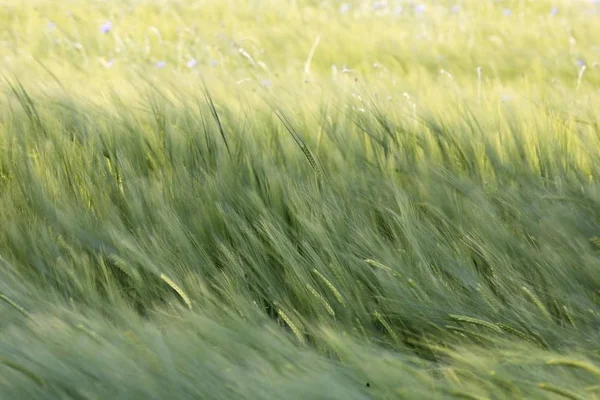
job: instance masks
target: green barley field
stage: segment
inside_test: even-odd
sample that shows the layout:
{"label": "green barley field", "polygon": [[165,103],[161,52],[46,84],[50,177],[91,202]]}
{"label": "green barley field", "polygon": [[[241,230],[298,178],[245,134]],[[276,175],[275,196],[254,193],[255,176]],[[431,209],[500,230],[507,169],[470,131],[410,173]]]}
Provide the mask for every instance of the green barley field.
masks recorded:
{"label": "green barley field", "polygon": [[369,399],[600,399],[600,3],[589,0],[336,1],[330,0],[0,0],[0,399],[248,399],[252,400]]}

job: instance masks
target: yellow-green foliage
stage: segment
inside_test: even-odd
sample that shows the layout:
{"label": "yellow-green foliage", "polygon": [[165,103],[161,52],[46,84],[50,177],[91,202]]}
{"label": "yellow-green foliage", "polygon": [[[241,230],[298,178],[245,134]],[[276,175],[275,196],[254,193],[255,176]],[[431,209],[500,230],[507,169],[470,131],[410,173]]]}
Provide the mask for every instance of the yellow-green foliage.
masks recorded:
{"label": "yellow-green foliage", "polygon": [[0,398],[149,399],[287,399],[448,398],[491,399],[599,398],[600,354],[600,191],[600,4],[589,0],[334,1],[300,0],[205,1],[191,0],[0,0]]}

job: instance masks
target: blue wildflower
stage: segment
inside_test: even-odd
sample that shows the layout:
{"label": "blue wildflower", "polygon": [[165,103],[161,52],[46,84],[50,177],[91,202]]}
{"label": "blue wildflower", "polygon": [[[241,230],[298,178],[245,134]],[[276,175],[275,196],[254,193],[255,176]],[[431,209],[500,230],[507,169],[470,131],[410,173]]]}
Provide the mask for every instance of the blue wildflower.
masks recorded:
{"label": "blue wildflower", "polygon": [[108,21],[107,21],[100,26],[100,31],[105,34],[109,33],[112,28],[112,22]]}

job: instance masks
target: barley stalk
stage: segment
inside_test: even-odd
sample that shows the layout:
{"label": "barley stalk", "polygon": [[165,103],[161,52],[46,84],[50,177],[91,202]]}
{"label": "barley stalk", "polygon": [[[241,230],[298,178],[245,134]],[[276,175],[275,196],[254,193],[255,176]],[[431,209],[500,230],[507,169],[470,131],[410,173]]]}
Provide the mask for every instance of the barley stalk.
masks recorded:
{"label": "barley stalk", "polygon": [[450,325],[446,325],[445,328],[456,332],[462,334],[471,336],[481,341],[491,341],[494,339],[485,336],[481,334],[474,332],[468,330],[463,328],[457,327]]}
{"label": "barley stalk", "polygon": [[375,260],[371,259],[366,259],[365,262],[374,267],[382,269],[387,271],[391,273],[393,273],[393,270],[389,267]]}
{"label": "barley stalk", "polygon": [[499,322],[498,327],[505,331],[518,337],[530,343],[534,344],[538,344],[538,342],[533,338],[529,336],[521,331],[516,329],[509,325],[500,323]]}
{"label": "barley stalk", "polygon": [[527,287],[523,286],[522,289],[528,296],[530,299],[538,308],[547,319],[551,321],[553,319],[552,318],[548,310],[538,297],[530,290]]}
{"label": "barley stalk", "polygon": [[461,385],[461,382],[458,376],[455,371],[453,367],[446,367],[448,368],[443,368],[441,371],[444,376],[446,379],[451,380],[458,385]]}
{"label": "barley stalk", "polygon": [[335,312],[333,309],[324,297],[320,294],[317,291],[314,287],[309,284],[306,285],[310,293],[319,300],[324,307],[331,316],[335,316]]}
{"label": "barley stalk", "polygon": [[583,370],[588,372],[591,374],[595,375],[600,379],[600,368],[590,363],[582,361],[567,359],[553,359],[546,362],[547,365],[557,365],[575,368]]}
{"label": "barley stalk", "polygon": [[466,392],[458,391],[452,391],[451,394],[456,397],[465,399],[470,400],[487,400],[487,398],[474,395]]}
{"label": "barley stalk", "polygon": [[546,383],[539,383],[538,386],[541,389],[561,396],[572,400],[584,400],[584,398],[580,396],[573,392],[563,388]]}
{"label": "barley stalk", "polygon": [[117,255],[115,254],[110,254],[107,258],[122,272],[135,282],[139,284],[142,280],[141,276],[137,270],[129,265],[129,263]]}
{"label": "barley stalk", "polygon": [[277,313],[285,322],[292,331],[300,343],[304,344],[305,342],[304,338],[300,331],[296,325],[292,320],[281,308],[277,308]]}
{"label": "barley stalk", "polygon": [[192,305],[190,300],[189,298],[181,288],[176,283],[163,273],[162,273],[160,277],[163,281],[167,283],[179,296],[184,302],[190,310],[192,309]]}
{"label": "barley stalk", "polygon": [[370,259],[365,259],[365,262],[371,266],[377,268],[382,269],[390,273],[392,276],[397,277],[401,277],[401,275],[397,273],[391,268],[387,266],[376,260]]}
{"label": "barley stalk", "polygon": [[375,311],[374,315],[377,320],[382,324],[397,344],[399,344],[399,342],[398,338],[396,334],[392,329],[390,324],[385,319],[378,311]]}
{"label": "barley stalk", "polygon": [[86,327],[82,324],[75,324],[74,327],[84,333],[92,339],[99,344],[103,344],[101,338],[97,333]]}
{"label": "barley stalk", "polygon": [[28,369],[10,360],[6,359],[0,359],[0,363],[6,366],[27,376],[41,387],[45,387],[45,383],[43,379],[38,376]]}
{"label": "barley stalk", "polygon": [[319,44],[321,39],[321,35],[319,33],[316,38],[310,50],[306,61],[304,67],[304,81],[306,81],[307,80],[310,73],[310,68],[315,51]]}
{"label": "barley stalk", "polygon": [[573,317],[569,309],[566,305],[563,305],[562,307],[565,312],[566,316],[572,326],[576,328],[576,325]]}
{"label": "barley stalk", "polygon": [[316,161],[306,144],[302,139],[293,126],[289,120],[280,110],[276,109],[275,112],[276,115],[281,121],[284,125],[286,129],[294,139],[301,150],[304,154],[312,168],[314,169],[319,179],[323,177],[323,173],[321,169],[318,165]]}
{"label": "barley stalk", "polygon": [[0,293],[0,299],[1,299],[8,304],[25,316],[31,319],[31,315],[22,307],[17,304],[5,295],[2,293]]}
{"label": "barley stalk", "polygon": [[466,316],[454,315],[449,315],[450,318],[455,321],[460,322],[472,324],[488,328],[497,332],[501,332],[501,329],[495,324],[482,320]]}
{"label": "barley stalk", "polygon": [[317,270],[313,268],[313,270],[312,270],[330,290],[340,304],[345,305],[344,299],[343,298],[341,294],[333,284],[321,273]]}

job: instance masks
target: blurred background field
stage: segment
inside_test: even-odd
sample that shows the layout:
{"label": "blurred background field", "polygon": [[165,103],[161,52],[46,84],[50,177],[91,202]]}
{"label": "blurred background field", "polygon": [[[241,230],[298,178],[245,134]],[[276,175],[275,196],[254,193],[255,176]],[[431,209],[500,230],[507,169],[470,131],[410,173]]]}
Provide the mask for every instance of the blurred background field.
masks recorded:
{"label": "blurred background field", "polygon": [[358,1],[0,0],[0,397],[10,399],[401,399],[600,399],[600,3],[596,1],[457,0],[453,1]]}

